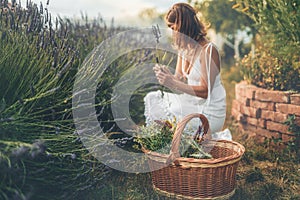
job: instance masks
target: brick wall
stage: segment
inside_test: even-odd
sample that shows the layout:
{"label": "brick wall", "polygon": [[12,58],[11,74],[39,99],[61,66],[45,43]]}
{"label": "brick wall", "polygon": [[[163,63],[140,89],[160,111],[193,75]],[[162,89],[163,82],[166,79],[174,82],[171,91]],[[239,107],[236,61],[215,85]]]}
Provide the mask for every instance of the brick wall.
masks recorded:
{"label": "brick wall", "polygon": [[289,115],[296,114],[296,123],[300,125],[300,94],[298,93],[287,92],[277,91],[272,91],[260,88],[253,85],[250,85],[243,81],[237,84],[235,88],[235,94],[236,96],[232,103],[232,115],[239,123],[239,127],[243,132],[247,134],[251,137],[255,137],[259,141],[263,141],[267,138],[281,138],[283,142],[287,142],[294,138],[293,133],[289,132],[288,129],[289,127],[283,123],[288,119]]}

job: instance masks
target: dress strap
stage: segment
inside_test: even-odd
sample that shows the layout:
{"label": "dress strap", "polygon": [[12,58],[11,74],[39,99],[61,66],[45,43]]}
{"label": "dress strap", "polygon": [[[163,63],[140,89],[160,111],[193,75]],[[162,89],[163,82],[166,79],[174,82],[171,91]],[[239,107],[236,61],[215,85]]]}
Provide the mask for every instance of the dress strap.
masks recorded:
{"label": "dress strap", "polygon": [[207,44],[205,49],[205,53],[209,53],[209,56],[207,60],[207,54],[205,57],[206,68],[207,74],[207,79],[208,91],[207,102],[207,106],[209,106],[210,102],[211,90],[211,86],[210,75],[211,65],[210,67],[212,60],[212,48],[213,44],[211,42]]}
{"label": "dress strap", "polygon": [[200,51],[200,55],[202,52],[202,50],[206,48],[206,49],[211,45],[213,44],[210,42],[209,42],[207,43],[204,45],[203,45],[201,50]]}
{"label": "dress strap", "polygon": [[[184,76],[187,77],[189,76],[191,67],[193,66],[191,65],[189,66],[186,72],[185,69],[185,64],[186,64],[184,55],[183,53],[181,54],[182,58],[182,62],[181,69]],[[200,49],[200,53],[199,55],[201,54],[203,49],[206,48],[206,53],[207,51],[207,50],[212,44],[213,46],[212,42],[209,42],[204,45],[203,46],[201,50]]]}

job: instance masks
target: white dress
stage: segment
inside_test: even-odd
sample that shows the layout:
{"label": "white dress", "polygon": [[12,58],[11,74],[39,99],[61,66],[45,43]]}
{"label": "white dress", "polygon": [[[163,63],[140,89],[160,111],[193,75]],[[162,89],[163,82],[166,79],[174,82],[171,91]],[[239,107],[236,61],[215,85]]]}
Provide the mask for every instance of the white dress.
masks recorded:
{"label": "white dress", "polygon": [[[163,120],[167,119],[171,120],[175,117],[178,122],[185,116],[189,114],[196,113],[200,113],[204,114],[207,118],[209,122],[210,128],[210,132],[214,133],[222,130],[225,121],[226,115],[226,93],[221,81],[220,73],[218,73],[213,84],[212,90],[208,92],[208,97],[209,98],[205,99],[187,94],[179,94],[164,92],[163,96],[160,90],[148,93],[144,98],[145,108],[145,116],[147,125],[158,119]],[[200,73],[201,63],[199,57],[194,63],[191,69],[189,74],[183,74],[186,76],[188,85],[199,85],[201,75]],[[193,119],[188,125],[191,129],[196,131],[199,125],[199,119]],[[209,58],[211,58],[212,48],[213,43],[209,43],[205,49],[205,53],[209,53],[210,54]],[[209,65],[207,68],[208,74],[210,73]],[[208,86],[210,89],[210,80],[208,80]]]}

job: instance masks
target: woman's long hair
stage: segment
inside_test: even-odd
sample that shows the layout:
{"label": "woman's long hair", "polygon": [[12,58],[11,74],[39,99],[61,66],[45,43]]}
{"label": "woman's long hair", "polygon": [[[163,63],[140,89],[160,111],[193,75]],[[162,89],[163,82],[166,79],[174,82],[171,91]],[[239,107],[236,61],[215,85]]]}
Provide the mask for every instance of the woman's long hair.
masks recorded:
{"label": "woman's long hair", "polygon": [[176,48],[183,50],[187,50],[187,49],[192,42],[188,42],[192,40],[193,40],[197,42],[197,43],[207,35],[206,27],[203,22],[200,21],[197,15],[197,12],[193,7],[186,3],[178,3],[173,5],[171,9],[168,12],[165,17],[166,24],[171,28],[173,29],[173,41]]}

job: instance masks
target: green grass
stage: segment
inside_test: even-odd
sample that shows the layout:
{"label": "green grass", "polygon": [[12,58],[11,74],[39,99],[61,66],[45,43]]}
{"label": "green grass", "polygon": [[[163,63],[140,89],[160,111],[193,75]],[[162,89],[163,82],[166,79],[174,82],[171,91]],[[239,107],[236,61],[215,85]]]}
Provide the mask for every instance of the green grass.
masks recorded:
{"label": "green grass", "polygon": [[[300,199],[300,195],[299,191],[300,187],[300,174],[299,176],[300,165],[296,161],[295,155],[284,152],[278,152],[270,147],[257,145],[250,141],[241,141],[235,136],[236,140],[245,145],[247,151],[240,163],[237,173],[236,193],[230,200],[244,200],[265,199],[269,200],[284,199]],[[105,183],[105,187],[91,194],[90,199],[128,199],[132,200],[153,199],[170,199],[156,193],[152,188],[151,179],[151,174],[129,174],[115,171],[108,181]],[[257,154],[263,154],[264,158],[258,157]]]}
{"label": "green grass", "polygon": [[[236,191],[231,200],[258,200],[262,199],[266,200],[287,199],[300,199],[300,165],[297,159],[296,154],[287,150],[279,150],[274,147],[267,144],[257,144],[250,139],[245,139],[245,137],[238,129],[237,123],[230,117],[230,113],[231,103],[234,97],[234,92],[227,92],[228,112],[225,127],[227,127],[231,130],[234,140],[244,145],[246,149],[246,151],[239,165],[237,176]],[[116,171],[115,170],[105,184],[105,186],[97,191],[92,192],[89,199],[119,199],[138,200],[147,199],[152,200],[157,199],[170,199],[160,195],[153,190],[151,180],[151,173],[141,174],[130,174]],[[230,69],[223,72],[223,81],[227,91],[234,91],[235,83],[239,81],[239,77],[234,77],[230,80],[233,72],[238,69]]]}
{"label": "green grass", "polygon": [[[86,17],[80,22],[58,18],[54,19],[49,17],[48,10],[29,1],[25,9],[18,5],[11,10],[7,0],[0,1],[0,71],[0,158],[0,199],[71,199],[83,197],[91,188],[100,187],[108,171],[105,166],[92,157],[81,142],[79,136],[75,131],[72,116],[72,92],[75,75],[79,66],[90,51],[105,38],[122,30],[120,27],[108,28],[101,18],[89,21]],[[105,98],[99,92],[98,98]],[[107,119],[110,113],[104,113],[108,115],[102,118]],[[103,91],[110,89],[106,87]],[[105,102],[99,106],[104,106]]]}

